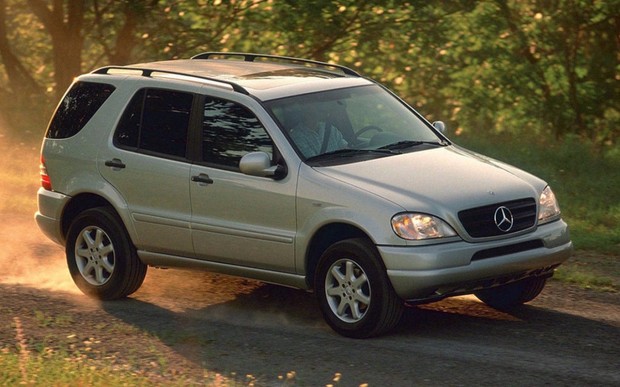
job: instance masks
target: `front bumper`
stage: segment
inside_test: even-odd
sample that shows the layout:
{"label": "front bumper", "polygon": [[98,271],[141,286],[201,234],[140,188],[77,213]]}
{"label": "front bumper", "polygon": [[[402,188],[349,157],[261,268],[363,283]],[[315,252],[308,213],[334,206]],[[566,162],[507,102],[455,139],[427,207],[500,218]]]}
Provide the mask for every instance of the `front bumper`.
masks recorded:
{"label": "front bumper", "polygon": [[553,269],[570,257],[573,247],[566,222],[560,220],[537,227],[535,232],[512,238],[476,243],[461,241],[452,243],[415,247],[377,246],[386,266],[388,276],[396,293],[405,300],[417,303],[429,302],[453,295],[471,293],[477,290],[509,283],[532,276],[549,276],[553,274]]}

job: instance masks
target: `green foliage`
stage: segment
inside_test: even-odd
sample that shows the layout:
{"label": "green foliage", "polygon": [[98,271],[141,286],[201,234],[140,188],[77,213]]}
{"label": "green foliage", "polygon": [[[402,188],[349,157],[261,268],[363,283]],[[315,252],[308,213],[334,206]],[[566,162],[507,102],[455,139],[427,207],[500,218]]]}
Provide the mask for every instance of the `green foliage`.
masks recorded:
{"label": "green foliage", "polygon": [[[619,84],[619,42],[617,38],[617,16],[620,12],[620,0],[507,0],[459,1],[384,0],[361,2],[353,0],[317,0],[310,2],[287,0],[204,0],[195,2],[157,1],[107,1],[87,2],[85,8],[69,7],[67,2],[0,0],[4,15],[0,32],[0,55],[4,66],[0,66],[0,112],[12,118],[16,108],[32,105],[35,100],[42,106],[52,106],[67,86],[63,80],[79,75],[68,67],[54,64],[81,61],[81,72],[108,64],[119,64],[190,56],[202,51],[249,51],[306,57],[349,65],[369,76],[387,84],[431,119],[443,119],[461,132],[507,133],[535,136],[548,134],[560,139],[571,134],[596,144],[615,145],[620,134]],[[72,28],[83,37],[67,52],[61,35]],[[34,89],[25,87],[24,75],[38,85]],[[56,17],[51,21],[42,16],[46,13]],[[9,61],[11,53],[19,63]],[[58,61],[60,51],[65,56]]]}
{"label": "green foliage", "polygon": [[519,2],[517,1],[481,1],[464,18],[454,19],[453,28],[455,43],[451,40],[445,51],[444,60],[451,65],[450,80],[442,94],[455,96],[455,113],[449,118],[464,131],[469,130],[537,135],[549,133],[559,138],[571,133],[597,143],[616,143],[618,136],[617,113],[618,81],[616,77],[618,65],[618,42],[614,15],[618,14],[619,2],[585,1]]}

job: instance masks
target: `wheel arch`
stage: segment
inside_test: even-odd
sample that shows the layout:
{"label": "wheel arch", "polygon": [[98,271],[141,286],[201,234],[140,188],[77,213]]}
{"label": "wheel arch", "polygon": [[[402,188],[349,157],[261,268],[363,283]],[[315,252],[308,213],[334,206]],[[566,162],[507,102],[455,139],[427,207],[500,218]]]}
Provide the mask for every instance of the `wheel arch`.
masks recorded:
{"label": "wheel arch", "polygon": [[307,247],[305,264],[306,274],[306,282],[309,289],[314,289],[315,276],[318,263],[321,256],[326,249],[333,244],[340,241],[353,238],[363,238],[372,241],[372,239],[361,229],[353,225],[345,223],[332,223],[323,226],[316,231]]}
{"label": "wheel arch", "polygon": [[128,229],[127,225],[120,213],[110,201],[102,196],[97,194],[85,192],[74,196],[64,208],[61,220],[61,230],[63,239],[66,240],[69,229],[74,219],[81,213],[86,210],[98,207],[106,207],[111,209],[122,222],[127,230]]}

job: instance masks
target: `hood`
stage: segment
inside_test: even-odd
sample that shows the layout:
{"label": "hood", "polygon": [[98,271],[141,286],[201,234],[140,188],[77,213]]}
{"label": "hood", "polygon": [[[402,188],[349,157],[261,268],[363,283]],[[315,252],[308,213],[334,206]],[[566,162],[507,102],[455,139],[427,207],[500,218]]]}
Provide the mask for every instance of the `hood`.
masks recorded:
{"label": "hood", "polygon": [[316,167],[317,171],[345,183],[382,197],[402,207],[404,211],[417,211],[442,216],[452,217],[460,210],[517,199],[532,197],[536,200],[545,185],[544,181],[518,169],[510,166],[454,146],[449,146],[343,165],[326,167]]}

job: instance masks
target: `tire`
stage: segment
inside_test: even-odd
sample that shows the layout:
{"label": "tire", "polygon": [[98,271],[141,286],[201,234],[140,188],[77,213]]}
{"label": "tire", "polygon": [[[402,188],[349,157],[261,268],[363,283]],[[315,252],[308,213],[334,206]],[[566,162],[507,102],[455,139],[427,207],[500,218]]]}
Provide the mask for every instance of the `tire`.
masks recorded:
{"label": "tire", "polygon": [[366,338],[379,335],[392,329],[400,320],[404,307],[403,301],[396,295],[390,283],[380,257],[375,247],[367,239],[348,239],[334,244],[327,249],[320,258],[315,279],[315,290],[323,316],[332,329],[343,336],[355,338]]}
{"label": "tire", "polygon": [[123,224],[114,211],[105,207],[88,209],[77,216],[72,223],[67,234],[66,253],[68,268],[75,283],[82,292],[92,297],[103,300],[109,300],[123,298],[137,291],[142,284],[146,274],[147,268],[139,259]]}
{"label": "tire", "polygon": [[533,277],[514,283],[494,288],[486,289],[476,292],[475,296],[487,305],[499,310],[509,310],[535,299],[542,291],[546,283],[546,278],[537,277]]}

